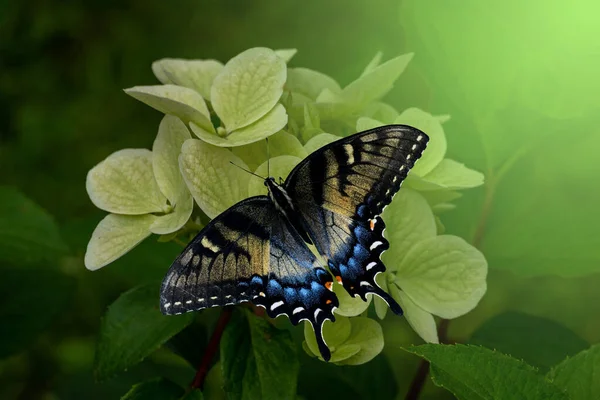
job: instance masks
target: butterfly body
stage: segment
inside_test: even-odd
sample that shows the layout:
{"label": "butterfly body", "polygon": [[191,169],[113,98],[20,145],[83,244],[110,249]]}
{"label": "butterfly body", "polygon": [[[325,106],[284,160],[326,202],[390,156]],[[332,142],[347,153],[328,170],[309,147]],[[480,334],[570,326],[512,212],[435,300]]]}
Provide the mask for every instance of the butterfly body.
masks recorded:
{"label": "butterfly body", "polygon": [[[294,325],[305,319],[313,325],[322,356],[327,361],[331,356],[322,336],[322,325],[327,320],[335,321],[333,312],[340,303],[331,288],[334,280],[342,284],[349,294],[366,300],[366,295],[372,293],[382,297],[396,314],[402,314],[401,308],[375,281],[376,274],[386,270],[379,256],[390,246],[383,234],[385,226],[380,214],[396,193],[409,170],[425,148],[428,138],[423,132],[409,126],[391,125],[359,133],[332,143],[314,152],[296,166],[281,186],[271,176],[265,180],[269,196],[256,196],[239,202],[211,221],[192,241],[173,263],[162,284],[160,305],[162,313],[173,314],[248,301],[265,308],[269,317],[286,314]],[[320,257],[316,256],[307,245],[313,245]]]}

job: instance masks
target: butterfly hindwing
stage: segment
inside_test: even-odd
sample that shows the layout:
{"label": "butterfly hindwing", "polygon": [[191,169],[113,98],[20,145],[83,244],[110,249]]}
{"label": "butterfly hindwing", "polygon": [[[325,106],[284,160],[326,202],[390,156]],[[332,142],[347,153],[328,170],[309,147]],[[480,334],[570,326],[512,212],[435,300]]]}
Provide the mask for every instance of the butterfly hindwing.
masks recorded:
{"label": "butterfly hindwing", "polygon": [[365,300],[366,293],[374,293],[382,297],[397,314],[402,312],[400,306],[374,282],[376,274],[386,270],[380,259],[380,254],[390,246],[383,236],[384,222],[379,216],[385,207],[399,189],[408,172],[425,149],[428,139],[427,135],[412,127],[400,125],[390,125],[356,134],[330,144],[314,152],[291,172],[284,185],[305,222],[306,229],[317,249],[325,258],[331,271],[351,295],[358,295]]}
{"label": "butterfly hindwing", "polygon": [[173,314],[250,301],[265,308],[268,315],[274,317],[283,314],[287,315],[293,324],[297,324],[302,320],[307,320],[313,325],[323,356],[328,358],[329,351],[321,335],[322,326],[325,320],[334,320],[333,309],[339,305],[337,298],[331,290],[332,277],[319,263],[299,234],[279,212],[267,196],[257,196],[238,203],[211,221],[192,241],[175,261],[168,272],[162,284],[160,306],[163,314]]}

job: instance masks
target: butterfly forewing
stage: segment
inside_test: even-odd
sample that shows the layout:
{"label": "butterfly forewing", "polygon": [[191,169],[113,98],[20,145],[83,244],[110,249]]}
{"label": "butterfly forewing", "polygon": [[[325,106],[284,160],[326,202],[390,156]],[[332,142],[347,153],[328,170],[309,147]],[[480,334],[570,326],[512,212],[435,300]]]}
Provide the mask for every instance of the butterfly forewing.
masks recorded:
{"label": "butterfly forewing", "polygon": [[411,127],[400,125],[391,125],[359,133],[333,143],[313,153],[292,171],[284,186],[304,219],[307,231],[319,252],[324,256],[330,269],[351,295],[358,295],[364,299],[367,293],[375,293],[387,301],[396,313],[401,313],[400,306],[374,282],[376,274],[386,269],[380,260],[381,253],[390,246],[382,234],[385,226],[379,215],[399,189],[408,172],[425,149],[428,138],[423,132]]}

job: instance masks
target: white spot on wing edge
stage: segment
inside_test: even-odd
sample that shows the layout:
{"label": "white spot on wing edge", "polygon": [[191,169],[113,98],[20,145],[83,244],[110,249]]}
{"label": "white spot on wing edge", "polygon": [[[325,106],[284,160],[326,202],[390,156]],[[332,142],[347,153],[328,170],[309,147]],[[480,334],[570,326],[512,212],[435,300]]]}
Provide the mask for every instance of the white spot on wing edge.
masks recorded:
{"label": "white spot on wing edge", "polygon": [[166,309],[169,308],[171,305],[171,303],[166,303],[162,306]]}
{"label": "white spot on wing edge", "polygon": [[383,244],[384,243],[380,241],[376,241],[372,243],[370,247],[370,250],[372,250]]}
{"label": "white spot on wing edge", "polygon": [[415,139],[420,142],[423,138],[423,135],[419,134],[417,138]]}
{"label": "white spot on wing edge", "polygon": [[303,311],[304,311],[304,308],[302,307],[298,307],[294,309],[292,313],[294,315]]}
{"label": "white spot on wing edge", "polygon": [[376,263],[378,262],[373,262],[375,261],[371,262],[366,266],[366,269],[367,271],[371,269],[378,264]]}
{"label": "white spot on wing edge", "polygon": [[271,311],[273,311],[277,308],[283,305],[285,303],[282,301],[278,301],[274,303],[273,303],[270,308]]}

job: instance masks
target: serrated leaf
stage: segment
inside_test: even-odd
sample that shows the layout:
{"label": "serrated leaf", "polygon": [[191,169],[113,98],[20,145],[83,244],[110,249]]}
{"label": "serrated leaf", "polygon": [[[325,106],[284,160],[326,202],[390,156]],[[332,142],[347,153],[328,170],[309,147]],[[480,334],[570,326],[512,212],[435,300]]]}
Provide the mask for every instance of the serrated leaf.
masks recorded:
{"label": "serrated leaf", "polygon": [[98,224],[91,237],[86,250],[84,262],[87,269],[92,270],[96,270],[112,262],[128,252],[136,246],[151,234],[150,227],[155,222],[157,217],[153,215],[145,215],[133,216],[113,214],[109,214]]}
{"label": "serrated leaf", "polygon": [[344,99],[358,107],[363,106],[382,97],[392,88],[394,83],[405,69],[412,58],[413,54],[409,53],[390,60],[380,65],[351,83],[342,90],[341,94]]}
{"label": "serrated leaf", "polygon": [[140,362],[170,338],[182,330],[193,321],[194,314],[189,313],[177,316],[168,316],[162,315],[158,308],[159,296],[159,284],[154,283],[148,285],[140,286],[130,290],[121,295],[114,303],[110,305],[102,321],[98,340],[94,370],[97,380],[104,380]]}
{"label": "serrated leaf", "polygon": [[[350,318],[340,317],[336,317],[336,321],[334,322],[329,321],[324,323],[322,333],[325,341],[331,352],[331,357],[330,362],[337,362],[349,357],[354,354],[347,355],[350,351],[349,349],[345,349],[338,355],[336,352],[338,348],[345,344],[351,333],[351,325]],[[304,338],[310,353],[322,360],[322,358],[318,346],[314,330],[312,326],[309,322],[305,322],[304,327]]]}
{"label": "serrated leaf", "polygon": [[431,373],[434,383],[449,390],[460,400],[495,400],[508,399],[549,400],[567,400],[568,396],[538,373],[534,368],[521,361],[499,353],[478,346],[425,344],[420,346],[412,346],[405,350],[428,360],[431,364]]}
{"label": "serrated leaf", "polygon": [[188,123],[193,122],[210,132],[214,132],[214,128],[210,120],[210,115],[203,97],[195,90],[180,86],[172,85],[157,85],[153,86],[138,86],[123,90],[129,95],[163,113],[179,117],[183,122]]}
{"label": "serrated leaf", "polygon": [[548,319],[518,312],[505,312],[486,321],[474,332],[468,343],[479,345],[497,350],[523,360],[544,372],[568,357],[588,348],[589,344],[575,333],[563,325]]}
{"label": "serrated leaf", "polygon": [[428,113],[416,108],[409,108],[402,112],[400,116],[393,122],[396,124],[403,124],[415,127],[426,133],[429,137],[429,141],[427,147],[422,156],[411,170],[411,174],[419,176],[424,176],[434,169],[442,160],[446,154],[447,144],[443,128],[438,119]]}
{"label": "serrated leaf", "polygon": [[327,133],[322,133],[315,136],[310,139],[304,146],[304,148],[307,152],[309,154],[328,144],[338,140],[343,138],[342,137]]}
{"label": "serrated leaf", "polygon": [[289,62],[297,52],[297,49],[279,49],[274,51],[275,53],[287,63],[289,63]]}
{"label": "serrated leaf", "polygon": [[339,301],[339,307],[335,310],[335,314],[343,316],[350,317],[356,316],[362,314],[369,306],[373,297],[374,296],[368,296],[367,301],[363,301],[360,297],[351,297],[341,284],[335,283],[333,286],[333,290],[337,296]]}
{"label": "serrated leaf", "polygon": [[394,284],[391,283],[389,292],[396,301],[397,301],[404,311],[404,316],[411,327],[423,340],[429,343],[439,343],[437,328],[435,321],[432,315],[418,306],[403,292]]}
{"label": "serrated leaf", "polygon": [[162,235],[169,234],[175,232],[183,227],[192,215],[194,203],[193,198],[186,188],[178,199],[176,204],[171,212],[161,216],[157,216],[156,218],[149,228],[152,233]]}
{"label": "serrated leaf", "polygon": [[384,344],[383,332],[379,323],[372,319],[364,317],[355,317],[350,319],[351,325],[351,332],[349,337],[344,343],[344,345],[359,345],[361,349],[359,352],[350,357],[336,363],[342,365],[360,365],[372,360],[376,356],[383,350]]}
{"label": "serrated leaf", "polygon": [[439,190],[454,190],[471,188],[483,185],[484,181],[484,175],[477,171],[468,168],[463,164],[450,159],[444,158],[436,167],[424,176],[420,177],[416,175],[409,175],[406,181],[407,185],[416,190],[424,191]]}
{"label": "serrated leaf", "polygon": [[334,93],[341,93],[341,88],[335,80],[327,75],[317,71],[306,68],[289,68],[285,85],[285,89],[303,96],[314,101],[325,88]]}
{"label": "serrated leaf", "polygon": [[267,152],[273,158],[278,156],[287,155],[304,159],[308,154],[296,136],[284,131],[280,131],[268,138],[268,146],[266,141],[259,141],[246,145],[232,148],[232,152],[243,160],[250,169],[254,171],[263,163],[267,160]]}
{"label": "serrated leaf", "polygon": [[211,100],[214,109],[229,133],[254,123],[271,111],[283,93],[283,86],[286,80],[287,72],[285,61],[279,57],[273,50],[266,48],[252,48],[241,53],[229,61],[215,79],[211,89]]}
{"label": "serrated leaf", "polygon": [[[269,161],[262,164],[256,169],[255,174],[264,177],[270,176],[275,178],[278,183],[279,178],[285,179],[296,165],[302,160],[297,157],[284,155],[272,158]],[[248,188],[248,192],[249,196],[265,195],[268,193],[268,189],[264,184],[264,180],[255,176],[246,177]]]}
{"label": "serrated leaf", "polygon": [[295,346],[288,331],[276,329],[266,321],[248,313],[246,317],[238,318],[230,322],[221,340],[221,365],[223,373],[225,391],[230,399],[275,399],[294,399],[296,395],[296,390],[299,367]]}
{"label": "serrated leaf", "polygon": [[361,117],[357,120],[356,124],[356,128],[357,132],[360,132],[372,129],[378,127],[382,126],[385,124],[377,120],[367,117]]}
{"label": "serrated leaf", "polygon": [[[224,148],[216,147],[196,139],[190,139],[183,143],[181,154],[179,158],[179,166],[187,186],[196,202],[209,218],[213,218],[237,202],[247,197],[247,191],[248,173],[238,167],[247,168],[243,161]],[[231,162],[237,165],[232,165]]]}
{"label": "serrated leaf", "polygon": [[152,152],[146,149],[123,149],[112,154],[89,171],[86,180],[86,187],[89,197],[96,207],[112,213],[138,215],[156,212],[167,212],[168,208],[165,197],[161,192],[154,176],[152,164]]}
{"label": "serrated leaf", "polygon": [[571,358],[566,359],[550,371],[547,376],[557,386],[565,390],[569,395],[572,400],[584,400],[600,398],[600,370],[598,367],[600,364],[600,345],[594,345],[589,349],[581,352]]}
{"label": "serrated leaf", "polygon": [[389,271],[396,271],[400,266],[403,260],[409,252],[418,242],[434,237],[436,233],[436,229],[434,217],[430,207],[422,196],[417,192],[404,187],[397,194],[392,202],[387,206],[383,214],[383,218],[386,224],[386,237],[390,243],[390,248],[382,255],[382,259]]}
{"label": "serrated leaf", "polygon": [[284,107],[280,104],[278,104],[259,120],[242,128],[236,130],[224,137],[213,134],[192,123],[190,126],[193,132],[201,139],[213,145],[221,147],[227,147],[240,146],[256,142],[270,136],[283,129],[287,123],[288,117]]}
{"label": "serrated leaf", "polygon": [[171,84],[186,87],[194,90],[201,94],[204,99],[210,100],[210,93],[212,82],[217,75],[223,68],[223,64],[216,60],[193,60],[170,58],[163,58],[152,63],[152,70],[157,79],[164,84]]}
{"label": "serrated leaf", "polygon": [[16,265],[34,264],[39,262],[53,260],[67,251],[67,246],[60,235],[59,228],[51,215],[32,201],[15,189],[8,187],[0,186],[0,262]]}
{"label": "serrated leaf", "polygon": [[25,350],[45,328],[49,326],[69,306],[68,302],[73,294],[75,287],[74,279],[61,273],[45,264],[41,267],[29,268],[23,268],[20,264],[13,267],[3,265],[1,270],[0,291],[2,298],[0,302],[0,318],[2,322],[0,326],[0,359]]}
{"label": "serrated leaf", "polygon": [[449,319],[463,315],[475,307],[486,291],[487,262],[481,252],[457,236],[443,235],[420,241],[412,246],[397,269],[395,282],[417,305],[426,311],[438,316]]}
{"label": "serrated leaf", "polygon": [[160,378],[136,384],[120,399],[123,400],[177,400],[184,394],[184,390],[174,383],[163,378]]}
{"label": "serrated leaf", "polygon": [[178,159],[183,144],[186,140],[192,138],[185,124],[179,118],[172,116],[165,116],[160,123],[157,136],[153,144],[152,153],[152,163],[154,175],[161,192],[165,195],[172,205],[176,205],[178,199],[187,188],[179,170]]}

